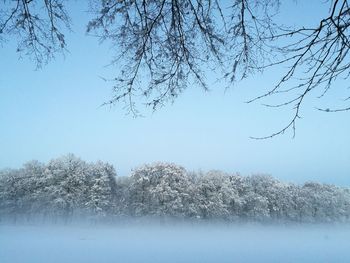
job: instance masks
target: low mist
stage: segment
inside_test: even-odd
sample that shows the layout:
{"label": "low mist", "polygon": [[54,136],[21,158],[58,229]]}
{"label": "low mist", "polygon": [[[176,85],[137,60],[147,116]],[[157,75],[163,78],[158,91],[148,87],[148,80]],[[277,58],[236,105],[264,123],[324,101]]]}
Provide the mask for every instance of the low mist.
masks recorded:
{"label": "low mist", "polygon": [[45,225],[0,226],[0,257],[2,263],[31,263],[52,262],[78,263],[101,262],[108,263],[125,262],[232,262],[350,262],[350,256],[348,250],[350,231],[350,226],[346,225],[251,225],[247,224],[239,225],[209,224],[179,224],[155,222],[144,224],[98,225],[79,224],[66,226],[60,225],[53,226]]}

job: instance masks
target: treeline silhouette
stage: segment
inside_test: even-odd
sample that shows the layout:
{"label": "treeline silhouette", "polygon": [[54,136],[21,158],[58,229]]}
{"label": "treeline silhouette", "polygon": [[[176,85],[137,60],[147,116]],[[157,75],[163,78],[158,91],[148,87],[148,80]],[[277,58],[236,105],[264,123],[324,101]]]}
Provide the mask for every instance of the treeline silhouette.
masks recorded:
{"label": "treeline silhouette", "polygon": [[34,161],[29,162],[19,169],[8,169],[0,171],[0,219],[4,221],[17,222],[21,221],[42,220],[48,222],[54,222],[61,220],[68,222],[76,219],[97,220],[118,220],[124,218],[167,218],[185,220],[214,220],[238,222],[254,221],[265,222],[273,221],[284,222],[349,222],[350,214],[350,189],[330,185],[311,182],[300,185],[281,182],[271,176],[263,175],[257,175],[245,177],[237,174],[229,174],[218,171],[202,172],[188,172],[183,167],[169,163],[157,163],[140,167],[134,170],[130,177],[117,177],[115,170],[112,165],[103,162],[87,163],[71,154],[52,160],[45,164]]}

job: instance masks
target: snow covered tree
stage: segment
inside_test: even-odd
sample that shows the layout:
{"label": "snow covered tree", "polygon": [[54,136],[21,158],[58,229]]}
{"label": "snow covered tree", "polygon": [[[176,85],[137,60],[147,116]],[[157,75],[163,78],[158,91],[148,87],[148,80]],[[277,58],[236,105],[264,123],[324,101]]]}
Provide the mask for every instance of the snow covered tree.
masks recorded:
{"label": "snow covered tree", "polygon": [[113,212],[115,208],[116,180],[115,182],[116,173],[113,166],[102,162],[98,162],[90,165],[89,170],[89,175],[91,176],[91,180],[89,189],[88,194],[88,200],[85,204],[86,208],[90,211],[95,215],[99,217],[105,217]]}
{"label": "snow covered tree", "polygon": [[131,205],[135,215],[141,215],[183,216],[189,213],[188,205],[191,197],[189,191],[191,183],[186,174],[186,170],[182,167],[173,164],[165,163],[158,163],[151,165],[145,165],[134,171],[131,177],[131,187],[130,189]]}
{"label": "snow covered tree", "polygon": [[248,180],[253,192],[261,196],[263,196],[267,199],[268,205],[269,215],[272,219],[277,220],[285,217],[285,213],[289,208],[287,207],[286,200],[289,197],[286,195],[287,189],[287,185],[282,183],[271,176],[267,175],[255,175],[248,178]]}
{"label": "snow covered tree", "polygon": [[3,220],[8,217],[13,217],[16,222],[16,215],[18,211],[19,207],[18,203],[20,199],[21,195],[17,188],[18,171],[14,170],[6,169],[8,170],[2,170],[0,173],[0,219]]}
{"label": "snow covered tree", "polygon": [[112,165],[103,162],[87,163],[71,154],[49,161],[47,165],[34,161],[29,162],[19,169],[12,169],[0,170],[0,220],[10,219],[14,222],[39,218],[50,221],[67,220],[84,217],[96,220],[115,217],[127,216],[188,219],[193,218],[208,220],[247,221],[312,222],[350,222],[350,189],[312,182],[308,182],[301,186],[283,183],[270,176],[260,175],[245,177],[235,174],[227,174],[219,171],[201,172],[187,172],[183,167],[170,163],[157,163],[143,166],[133,171],[131,176],[116,179],[116,173]]}
{"label": "snow covered tree", "polygon": [[53,208],[51,213],[58,213],[65,218],[68,219],[72,217],[74,213],[79,214],[87,201],[88,201],[89,181],[88,172],[88,166],[85,162],[71,154],[55,159],[51,160],[46,167],[45,171],[45,175],[47,182],[45,189],[47,201],[47,208]]}
{"label": "snow covered tree", "polygon": [[203,175],[199,176],[196,182],[197,197],[196,199],[199,210],[199,216],[202,218],[228,219],[236,216],[236,206],[240,203],[238,193],[231,183],[229,176],[219,171],[211,171]]}
{"label": "snow covered tree", "polygon": [[0,210],[6,208],[7,212],[3,212],[14,218],[20,217],[24,217],[28,220],[31,214],[35,213],[35,205],[37,200],[36,195],[38,191],[40,191],[40,180],[43,173],[44,165],[36,161],[32,161],[27,163],[20,169],[13,169],[2,171],[0,176],[0,180],[1,184],[0,189]]}

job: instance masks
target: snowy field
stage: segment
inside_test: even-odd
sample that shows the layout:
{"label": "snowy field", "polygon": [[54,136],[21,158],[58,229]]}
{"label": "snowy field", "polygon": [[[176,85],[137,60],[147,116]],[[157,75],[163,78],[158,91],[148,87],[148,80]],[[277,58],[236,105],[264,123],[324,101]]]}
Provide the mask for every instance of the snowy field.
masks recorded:
{"label": "snowy field", "polygon": [[0,226],[0,263],[83,263],[98,262],[102,263],[135,262],[151,263],[162,262],[196,262],[200,263],[211,262],[305,262],[350,262],[350,226],[279,226],[275,227],[267,226],[167,226],[157,227],[149,225],[144,227],[136,226],[115,226],[111,227],[101,226],[60,226],[56,227],[24,226]]}

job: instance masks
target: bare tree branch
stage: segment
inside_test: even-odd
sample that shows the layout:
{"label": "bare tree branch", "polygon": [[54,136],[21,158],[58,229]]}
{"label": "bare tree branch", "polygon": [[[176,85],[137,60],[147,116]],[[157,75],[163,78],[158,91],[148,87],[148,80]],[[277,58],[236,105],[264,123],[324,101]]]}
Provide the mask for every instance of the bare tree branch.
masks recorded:
{"label": "bare tree branch", "polygon": [[[284,92],[287,93],[294,91],[300,92],[298,95],[277,105],[267,105],[265,106],[281,107],[293,104],[294,114],[289,124],[279,131],[270,136],[262,137],[260,139],[270,138],[283,133],[290,128],[295,132],[295,124],[300,112],[305,97],[310,95],[311,91],[316,90],[322,90],[318,97],[320,98],[326,95],[332,87],[333,83],[339,78],[348,79],[350,71],[349,49],[350,25],[350,8],[347,0],[336,0],[331,2],[331,7],[329,16],[321,20],[318,26],[314,28],[303,28],[287,30],[272,37],[272,40],[281,39],[291,42],[278,48],[278,52],[284,55],[285,58],[264,66],[268,67],[285,64],[289,64],[289,68],[276,85],[266,93],[247,102],[249,103]],[[345,111],[349,108],[340,108],[342,109],[331,110],[327,109],[322,111],[329,112]],[[294,80],[299,79],[295,84],[286,89],[282,89],[291,83],[296,81]]]}
{"label": "bare tree branch", "polygon": [[18,0],[14,1],[8,0],[3,0],[3,3],[0,7],[0,42],[5,41],[10,36],[14,36],[18,39],[17,52],[26,54],[33,58],[37,67],[40,67],[54,57],[57,52],[63,52],[66,47],[65,37],[62,31],[63,28],[70,29],[70,20],[64,7],[64,0],[45,0],[41,1],[25,0]]}
{"label": "bare tree branch", "polygon": [[[229,2],[220,0],[90,0],[91,11],[95,17],[87,24],[87,32],[98,36],[101,41],[110,41],[115,49],[115,55],[111,63],[117,70],[116,75],[113,79],[113,96],[104,104],[113,105],[124,101],[128,112],[135,116],[139,114],[138,107],[143,104],[155,110],[174,100],[186,89],[193,86],[200,86],[205,92],[211,88],[205,75],[210,71],[215,73],[230,86],[237,80],[243,79],[258,71],[262,72],[270,67],[288,66],[277,83],[264,93],[248,101],[252,103],[283,94],[284,99],[275,104],[263,103],[270,108],[291,107],[292,114],[287,124],[278,131],[260,139],[271,138],[292,129],[294,135],[296,123],[300,116],[306,98],[317,92],[316,97],[321,98],[329,94],[338,79],[347,80],[350,74],[350,11],[349,0],[329,0],[325,2],[330,5],[328,13],[314,25],[305,25],[299,28],[287,28],[274,22],[274,16],[279,13],[280,0],[234,0]],[[65,37],[62,30],[69,27],[69,18],[64,7],[65,0],[2,0],[4,4],[0,8],[0,41],[5,41],[10,34],[18,37],[18,51],[34,58],[38,67],[66,49]],[[332,110],[322,110],[328,112],[348,111],[348,107],[336,107]]]}

